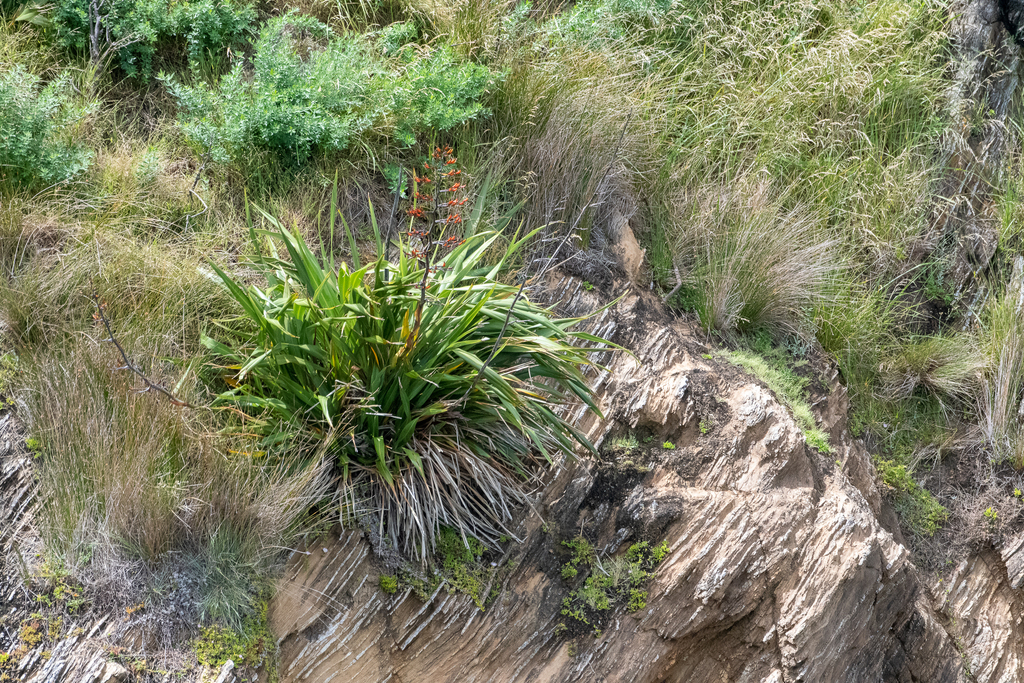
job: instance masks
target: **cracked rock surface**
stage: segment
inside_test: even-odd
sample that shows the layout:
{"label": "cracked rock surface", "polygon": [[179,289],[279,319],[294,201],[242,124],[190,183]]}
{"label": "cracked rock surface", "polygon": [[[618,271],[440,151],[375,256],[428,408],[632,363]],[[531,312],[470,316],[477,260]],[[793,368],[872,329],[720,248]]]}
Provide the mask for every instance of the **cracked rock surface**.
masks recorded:
{"label": "cracked rock surface", "polygon": [[[280,637],[282,680],[409,681],[851,681],[909,681],[952,682],[964,680],[963,660],[904,545],[880,524],[873,508],[881,506],[866,451],[837,424],[833,429],[834,452],[827,455],[809,449],[788,410],[763,385],[723,360],[706,358],[702,346],[682,329],[649,322],[653,301],[630,295],[619,306],[597,318],[594,326],[635,351],[636,357],[618,353],[597,380],[606,420],[579,415],[595,443],[631,427],[673,443],[646,472],[631,471],[608,485],[607,464],[580,461],[566,467],[538,495],[536,506],[547,525],[535,514],[524,519],[525,542],[509,551],[517,566],[485,613],[467,596],[440,588],[424,603],[407,590],[389,596],[379,589],[380,571],[359,531],[351,531],[293,557],[272,610],[272,623]],[[638,539],[666,540],[671,550],[650,585],[646,607],[634,614],[616,606],[601,635],[574,639],[575,648],[556,629],[567,587],[559,574],[560,542],[582,531],[602,554],[616,555]],[[981,618],[998,621],[1006,633],[991,644],[1009,648],[1010,613],[991,614],[992,596],[982,597]],[[826,418],[845,409],[843,391],[837,384],[817,409]],[[561,299],[585,307],[569,284]]]}

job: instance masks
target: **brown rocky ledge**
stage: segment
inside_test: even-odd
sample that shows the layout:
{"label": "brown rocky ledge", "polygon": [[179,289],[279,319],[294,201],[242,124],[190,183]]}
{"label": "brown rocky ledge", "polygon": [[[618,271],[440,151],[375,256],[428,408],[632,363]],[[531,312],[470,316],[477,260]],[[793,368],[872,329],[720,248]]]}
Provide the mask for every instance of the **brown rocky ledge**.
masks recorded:
{"label": "brown rocky ledge", "polygon": [[[954,595],[935,605],[904,545],[878,521],[883,508],[866,450],[844,434],[844,392],[838,385],[816,408],[832,429],[833,453],[810,450],[788,410],[756,380],[722,360],[709,357],[685,327],[653,322],[654,301],[634,294],[598,318],[594,326],[636,352],[616,355],[596,381],[607,420],[580,416],[597,444],[631,428],[673,443],[649,468],[624,467],[614,448],[601,462],[579,461],[564,468],[536,496],[535,511],[523,520],[523,544],[513,544],[498,564],[512,560],[516,569],[500,586],[495,602],[482,613],[468,596],[439,587],[424,603],[406,588],[391,596],[379,589],[380,568],[360,530],[350,531],[292,557],[272,607],[271,623],[280,637],[282,681],[737,681],[965,681],[964,662],[989,657],[986,633],[969,642],[956,642],[942,626]],[[557,628],[568,587],[558,572],[566,553],[561,541],[583,533],[602,555],[615,555],[637,540],[667,541],[671,550],[649,585],[646,608],[631,614],[615,604],[600,636],[567,634]],[[1015,630],[1015,603],[988,573],[989,592],[964,598],[1007,633]],[[578,284],[568,283],[560,298],[572,308],[586,307]],[[1020,649],[1023,643],[999,638],[1000,649]]]}

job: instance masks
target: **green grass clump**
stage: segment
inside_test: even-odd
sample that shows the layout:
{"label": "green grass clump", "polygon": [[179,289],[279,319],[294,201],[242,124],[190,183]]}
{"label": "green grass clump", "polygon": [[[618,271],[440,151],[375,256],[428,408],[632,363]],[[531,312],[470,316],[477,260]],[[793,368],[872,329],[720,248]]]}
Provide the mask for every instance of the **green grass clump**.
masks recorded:
{"label": "green grass clump", "polygon": [[905,466],[889,460],[876,459],[875,463],[884,484],[895,492],[894,506],[901,517],[915,534],[932,537],[948,516],[948,511],[933,497],[931,493],[919,485],[913,478]]}
{"label": "green grass clump", "polygon": [[728,352],[722,352],[722,356],[734,364],[743,368],[764,382],[790,409],[804,433],[806,443],[824,453],[829,453],[831,449],[827,435],[817,427],[816,422],[807,399],[807,379],[795,373],[787,364],[801,361],[787,357],[785,353],[777,348],[773,350],[767,348],[763,341],[758,345],[767,355],[743,348]]}
{"label": "green grass clump", "polygon": [[979,407],[981,425],[987,444],[999,460],[1008,460],[1018,469],[1024,468],[1024,442],[1018,417],[1021,397],[1024,393],[1024,324],[1017,303],[1017,299],[1012,290],[992,300],[986,310],[982,335],[982,348],[988,359],[988,366],[981,380]]}
{"label": "green grass clump", "polygon": [[883,365],[882,372],[885,389],[891,398],[906,399],[918,388],[931,392],[940,398],[957,402],[972,401],[977,394],[977,384],[988,361],[978,348],[972,336],[967,334],[949,336],[929,336],[909,340],[898,347],[889,361]]}
{"label": "green grass clump", "polygon": [[[172,550],[202,587],[194,606],[196,617],[237,628],[253,610],[251,586],[259,582],[281,553],[302,532],[310,504],[325,494],[324,468],[295,471],[257,464],[251,443],[241,439],[227,442],[209,434],[210,428],[194,413],[187,413],[154,393],[139,394],[128,373],[112,370],[120,360],[112,348],[96,348],[85,339],[60,351],[46,351],[26,359],[28,387],[24,394],[31,418],[29,426],[40,442],[38,472],[42,501],[39,516],[48,553],[72,575],[89,571],[93,558],[100,557],[111,563],[145,561],[157,568]],[[197,402],[194,378],[178,384],[177,393]]]}
{"label": "green grass clump", "polygon": [[814,303],[827,295],[827,286],[837,271],[836,241],[822,236],[816,221],[799,211],[787,211],[780,205],[752,206],[748,193],[737,192],[735,198],[728,198],[702,219],[708,223],[699,227],[691,226],[690,232],[680,238],[674,263],[687,264],[688,278],[680,281],[684,307],[693,307],[705,328],[727,334],[766,331],[776,334],[805,334],[811,327],[809,315]]}

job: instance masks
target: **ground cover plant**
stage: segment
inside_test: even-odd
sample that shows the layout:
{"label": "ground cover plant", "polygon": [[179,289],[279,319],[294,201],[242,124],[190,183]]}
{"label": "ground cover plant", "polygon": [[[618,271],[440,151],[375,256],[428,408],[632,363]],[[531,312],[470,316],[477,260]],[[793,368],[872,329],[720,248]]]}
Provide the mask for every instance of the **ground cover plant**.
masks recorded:
{"label": "ground cover plant", "polygon": [[[0,353],[17,366],[1,391],[25,418],[41,475],[47,553],[89,591],[103,577],[145,576],[157,585],[180,566],[208,588],[176,593],[192,616],[243,630],[260,608],[249,598],[280,561],[280,549],[321,528],[331,469],[345,473],[346,522],[360,518],[420,559],[438,534],[493,544],[527,476],[578,440],[551,412],[554,402],[586,394],[570,366],[584,359],[563,319],[542,323],[530,289],[540,268],[561,266],[603,297],[618,274],[608,249],[626,221],[646,251],[642,283],[787,401],[819,451],[830,446],[816,429],[797,346],[832,358],[851,398],[851,430],[871,447],[882,483],[918,544],[968,518],[985,538],[1014,523],[1001,470],[1024,467],[1020,289],[1014,283],[1024,177],[1015,151],[1002,176],[986,179],[996,236],[989,265],[962,283],[951,267],[967,240],[936,233],[943,202],[936,200],[954,150],[995,125],[1017,136],[1015,119],[994,119],[986,103],[950,97],[950,15],[939,0],[871,0],[842,4],[802,0],[590,0],[563,6],[505,0],[353,3],[106,0],[63,0],[33,9],[4,3],[0,23]],[[453,150],[474,234],[440,262],[406,233],[400,253],[394,215],[436,200],[423,166],[436,146]],[[218,397],[239,412],[174,407],[130,380],[93,317],[96,292],[132,361],[192,406],[208,406]],[[938,474],[949,459],[974,463],[982,495],[945,494]],[[509,309],[508,342],[477,377]],[[457,472],[475,482],[463,491],[444,484]],[[572,378],[568,384],[538,378],[537,368]],[[282,331],[306,337],[300,358]],[[460,320],[476,335],[460,339]],[[512,302],[525,279],[528,297]]]}
{"label": "ground cover plant", "polygon": [[[241,287],[221,269],[218,273],[244,311],[244,326],[226,343],[207,337],[207,346],[239,369],[221,400],[255,412],[246,429],[264,434],[263,448],[306,440],[315,451],[337,460],[346,516],[371,518],[378,533],[409,556],[425,560],[442,525],[492,544],[509,531],[514,505],[523,502],[521,480],[530,478],[542,463],[573,456],[577,443],[593,451],[585,436],[555,412],[562,403],[580,401],[597,411],[580,367],[588,365],[588,349],[578,343],[603,341],[574,328],[579,320],[556,318],[521,294],[520,288],[496,280],[505,260],[487,266],[482,261],[499,235],[473,232],[474,225],[461,219],[457,169],[433,175],[433,203],[409,208],[410,223],[396,261],[388,261],[378,230],[377,258],[362,268],[319,259],[301,239],[270,218],[275,230],[262,232],[285,246],[287,260],[273,250],[259,260],[267,275],[267,287]],[[454,156],[438,148],[430,159],[436,166],[453,169]],[[510,245],[505,258],[515,253],[528,236]]]}

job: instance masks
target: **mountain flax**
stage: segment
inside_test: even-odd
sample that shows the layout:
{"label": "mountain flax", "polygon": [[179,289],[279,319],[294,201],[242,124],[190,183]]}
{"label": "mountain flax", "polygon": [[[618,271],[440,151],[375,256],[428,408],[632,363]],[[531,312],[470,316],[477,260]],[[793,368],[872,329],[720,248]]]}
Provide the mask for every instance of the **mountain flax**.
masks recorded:
{"label": "mountain flax", "polygon": [[[577,443],[592,451],[588,438],[558,415],[559,406],[578,400],[599,411],[580,368],[591,363],[584,341],[604,346],[606,341],[575,329],[579,319],[560,319],[526,298],[516,298],[517,287],[496,280],[505,262],[485,267],[480,261],[499,235],[486,232],[460,240],[431,235],[435,227],[418,229],[419,207],[415,207],[397,263],[387,260],[377,231],[377,260],[360,268],[316,258],[302,239],[266,215],[276,230],[259,232],[284,244],[289,257],[261,256],[268,286],[243,288],[227,272],[216,271],[245,312],[240,321],[224,326],[223,340],[203,339],[211,350],[231,360],[235,375],[218,401],[240,409],[251,418],[246,426],[262,435],[265,448],[313,444],[336,458],[344,519],[371,520],[382,537],[407,555],[425,559],[442,524],[491,543],[508,531],[513,505],[524,500],[524,484],[546,462],[572,455]],[[510,323],[498,353],[488,366],[483,365],[511,309]],[[435,206],[426,212],[458,224]],[[510,255],[530,236],[511,245]],[[483,382],[473,381],[483,368]]]}

